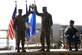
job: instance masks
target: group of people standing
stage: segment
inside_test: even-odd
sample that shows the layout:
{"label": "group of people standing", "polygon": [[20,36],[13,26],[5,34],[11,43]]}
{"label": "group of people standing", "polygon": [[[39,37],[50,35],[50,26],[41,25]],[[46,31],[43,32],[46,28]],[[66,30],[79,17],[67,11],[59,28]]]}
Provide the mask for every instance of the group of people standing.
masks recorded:
{"label": "group of people standing", "polygon": [[27,14],[23,15],[22,14],[22,9],[19,9],[18,12],[19,13],[18,16],[17,15],[14,21],[14,26],[13,24],[14,29],[17,34],[17,39],[16,37],[17,43],[17,52],[20,52],[20,46],[19,48],[20,44],[21,41],[22,46],[22,52],[26,52],[26,50],[24,48],[25,41],[25,37],[26,33],[25,35],[26,30],[25,19],[25,17],[30,15],[30,13],[34,13],[30,10],[33,9],[34,9],[34,10],[36,14],[37,15],[41,17],[42,19],[42,24],[41,31],[41,35],[40,39],[42,48],[41,49],[40,51],[45,51],[45,42],[44,43],[46,37],[47,46],[47,50],[46,51],[49,52],[50,50],[50,31],[51,27],[53,24],[52,18],[51,14],[48,13],[47,8],[48,7],[43,7],[42,10],[44,12],[40,13],[37,11],[37,7],[35,4],[35,7],[29,6],[29,12]]}
{"label": "group of people standing", "polygon": [[[22,46],[22,52],[26,52],[26,50],[24,48],[25,41],[25,37],[26,33],[25,35],[26,30],[25,19],[25,17],[30,15],[30,13],[34,13],[30,10],[33,9],[34,9],[34,10],[36,14],[37,15],[41,17],[42,18],[42,22],[41,33],[40,40],[42,49],[41,47],[40,51],[45,51],[45,37],[46,39],[47,48],[46,52],[49,52],[50,50],[50,30],[53,24],[52,17],[52,16],[49,12],[48,14],[47,7],[43,7],[42,10],[44,12],[40,13],[37,11],[37,7],[35,4],[35,7],[29,6],[29,10],[27,14],[23,15],[22,14],[22,9],[19,9],[18,12],[19,13],[18,16],[15,17],[14,24],[13,26],[15,31],[17,34],[17,39],[16,37],[17,43],[17,52],[20,52],[20,46],[19,48],[20,44],[21,41]],[[72,19],[70,22],[70,26],[69,27],[66,31],[65,33],[66,35],[67,42],[69,46],[69,50],[72,50],[71,44],[73,43],[75,46],[75,50],[78,51],[77,45],[78,43],[78,38],[77,34],[78,30],[74,27],[74,22]]]}

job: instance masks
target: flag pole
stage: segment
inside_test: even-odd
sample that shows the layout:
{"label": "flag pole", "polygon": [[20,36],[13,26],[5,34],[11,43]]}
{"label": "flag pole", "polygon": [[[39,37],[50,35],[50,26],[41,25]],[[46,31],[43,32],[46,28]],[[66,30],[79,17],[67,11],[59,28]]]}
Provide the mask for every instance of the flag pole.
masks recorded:
{"label": "flag pole", "polygon": [[27,0],[25,1],[26,3],[27,5]]}
{"label": "flag pole", "polygon": [[36,1],[34,0],[34,5],[36,5]]}
{"label": "flag pole", "polygon": [[[39,44],[37,44],[37,39],[36,41],[36,48],[38,49]],[[34,0],[34,4],[36,7],[36,1]],[[35,7],[34,6],[34,8],[35,8]]]}
{"label": "flag pole", "polygon": [[[26,3],[26,7],[27,5],[27,0],[25,1]],[[28,48],[28,43],[27,45],[27,50]],[[27,12],[26,11],[26,13],[27,13]]]}
{"label": "flag pole", "polygon": [[[36,1],[34,0],[34,4],[36,7]],[[34,8],[35,8],[35,7],[34,6]]]}
{"label": "flag pole", "polygon": [[[16,50],[17,46],[17,37],[16,39],[17,34],[14,32],[15,37],[15,41],[14,50]],[[17,0],[15,0],[15,6],[17,10]]]}
{"label": "flag pole", "polygon": [[15,0],[15,4],[17,7],[17,1]]}
{"label": "flag pole", "polygon": [[26,3],[27,5],[27,0],[25,1]]}

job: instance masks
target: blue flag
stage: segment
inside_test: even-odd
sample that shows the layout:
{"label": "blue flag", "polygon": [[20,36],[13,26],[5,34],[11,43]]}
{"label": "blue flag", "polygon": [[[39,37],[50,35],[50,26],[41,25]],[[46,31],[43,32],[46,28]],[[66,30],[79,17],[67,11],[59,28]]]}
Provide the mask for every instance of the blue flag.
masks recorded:
{"label": "blue flag", "polygon": [[[25,20],[26,26],[28,26],[26,30],[26,38],[28,42],[30,39],[30,29],[29,24],[28,20],[29,22],[29,17],[27,15]],[[26,3],[26,14],[28,14],[28,10],[27,5]]]}
{"label": "blue flag", "polygon": [[31,31],[31,36],[32,34],[31,38],[32,37],[36,35],[36,14],[34,10],[31,18],[30,23],[30,24],[32,28]]}

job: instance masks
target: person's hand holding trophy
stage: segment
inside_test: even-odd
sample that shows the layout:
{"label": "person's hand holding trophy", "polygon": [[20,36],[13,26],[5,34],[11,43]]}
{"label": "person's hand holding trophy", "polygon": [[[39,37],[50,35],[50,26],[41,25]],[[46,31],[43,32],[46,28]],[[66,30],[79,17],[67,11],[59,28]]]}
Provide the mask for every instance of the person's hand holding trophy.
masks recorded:
{"label": "person's hand holding trophy", "polygon": [[30,11],[34,11],[36,5],[35,4],[32,4],[28,7],[32,10]]}

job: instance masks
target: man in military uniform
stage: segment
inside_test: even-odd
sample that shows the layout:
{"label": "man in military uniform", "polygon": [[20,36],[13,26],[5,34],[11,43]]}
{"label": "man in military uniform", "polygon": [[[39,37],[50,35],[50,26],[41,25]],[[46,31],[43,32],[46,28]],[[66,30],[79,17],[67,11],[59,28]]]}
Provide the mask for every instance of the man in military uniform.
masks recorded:
{"label": "man in military uniform", "polygon": [[67,37],[66,38],[69,46],[69,50],[73,51],[72,50],[72,45],[71,47],[72,43],[75,47],[75,51],[78,51],[78,47],[77,46],[79,39],[79,37],[77,35],[78,30],[74,27],[74,21],[72,20],[70,20],[70,26],[66,29],[65,33]]}
{"label": "man in military uniform", "polygon": [[19,45],[20,47],[20,42],[21,40],[22,48],[22,52],[26,52],[25,48],[24,50],[25,38],[25,34],[26,28],[25,21],[25,17],[26,15],[23,16],[22,13],[22,9],[19,9],[18,12],[19,13],[18,16],[17,15],[14,21],[14,26],[13,24],[14,28],[14,29],[17,34],[17,48],[19,53],[20,51]]}
{"label": "man in military uniform", "polygon": [[47,11],[47,7],[43,7],[43,9],[42,7],[43,13],[38,13],[36,5],[35,8],[36,14],[42,18],[42,27],[40,40],[41,41],[42,49],[39,51],[45,51],[45,39],[46,37],[47,47],[47,51],[46,49],[47,52],[50,51],[50,30],[52,25],[53,25],[51,13],[50,15]]}

